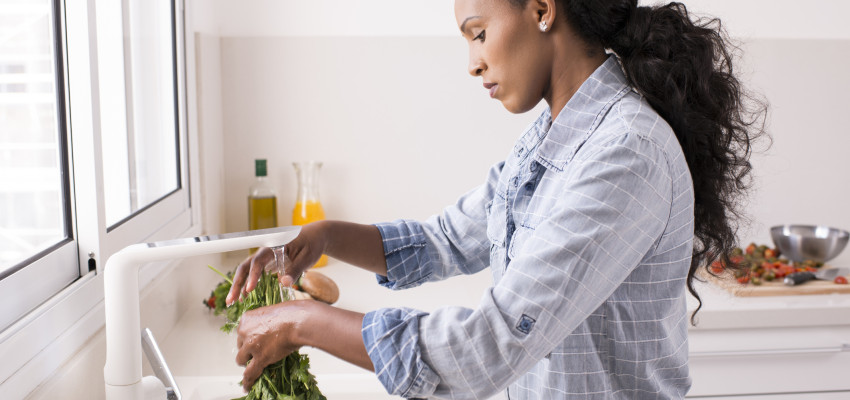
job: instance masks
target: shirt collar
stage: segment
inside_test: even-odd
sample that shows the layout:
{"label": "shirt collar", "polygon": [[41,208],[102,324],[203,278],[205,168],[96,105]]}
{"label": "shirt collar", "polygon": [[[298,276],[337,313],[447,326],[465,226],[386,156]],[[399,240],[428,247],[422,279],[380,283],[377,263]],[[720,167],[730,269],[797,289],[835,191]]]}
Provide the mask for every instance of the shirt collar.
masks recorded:
{"label": "shirt collar", "polygon": [[549,125],[551,118],[551,113],[548,106],[535,124],[537,129],[546,133],[536,152],[535,159],[544,166],[560,171],[575,155],[578,150],[587,140],[597,127],[611,107],[630,90],[618,60],[614,55],[610,55],[608,59],[584,82],[558,115],[557,119]]}

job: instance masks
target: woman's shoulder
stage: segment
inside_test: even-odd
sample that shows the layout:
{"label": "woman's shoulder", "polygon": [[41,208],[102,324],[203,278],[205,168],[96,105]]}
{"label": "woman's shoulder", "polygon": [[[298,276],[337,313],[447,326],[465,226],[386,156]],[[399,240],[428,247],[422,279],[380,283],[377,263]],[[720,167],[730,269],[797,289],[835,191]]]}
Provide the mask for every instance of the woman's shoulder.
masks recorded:
{"label": "woman's shoulder", "polygon": [[676,158],[681,151],[678,141],[672,128],[651,106],[644,98],[634,91],[630,91],[613,105],[600,123],[588,144],[592,147],[605,147],[615,145],[634,145],[642,142],[646,142],[668,157]]}

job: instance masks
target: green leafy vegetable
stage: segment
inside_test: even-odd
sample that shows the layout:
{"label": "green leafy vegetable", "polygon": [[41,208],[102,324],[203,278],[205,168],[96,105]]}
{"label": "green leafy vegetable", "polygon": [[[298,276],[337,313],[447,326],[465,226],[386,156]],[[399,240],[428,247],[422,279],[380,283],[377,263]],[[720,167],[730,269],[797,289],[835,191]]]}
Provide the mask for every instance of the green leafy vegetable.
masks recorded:
{"label": "green leafy vegetable", "polygon": [[[317,386],[315,378],[309,371],[309,357],[296,351],[279,361],[266,367],[261,376],[255,383],[246,396],[233,400],[327,400]],[[214,303],[214,311],[216,315],[225,314],[226,322],[220,329],[228,334],[238,326],[239,320],[244,312],[285,301],[290,299],[281,298],[281,292],[276,274],[263,273],[256,288],[240,301],[236,302],[229,307],[225,306],[225,298],[232,285],[232,272],[225,275],[210,265],[209,267],[226,279],[212,291],[210,299],[205,300],[205,304]]]}

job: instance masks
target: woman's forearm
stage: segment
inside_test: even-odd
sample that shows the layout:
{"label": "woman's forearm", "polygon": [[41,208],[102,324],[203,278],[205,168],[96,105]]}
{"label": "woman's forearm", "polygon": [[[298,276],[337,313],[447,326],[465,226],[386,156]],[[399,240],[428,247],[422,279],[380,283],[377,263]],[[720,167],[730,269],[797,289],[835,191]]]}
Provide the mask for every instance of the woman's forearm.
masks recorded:
{"label": "woman's forearm", "polygon": [[361,330],[364,314],[338,308],[319,302],[311,301],[306,304],[309,308],[305,318],[300,322],[295,330],[295,342],[300,346],[308,346],[318,348],[334,356],[371,371],[375,370],[366,350],[362,337]]}
{"label": "woman's forearm", "polygon": [[326,220],[318,222],[327,236],[325,254],[344,262],[363,268],[377,274],[386,276],[387,272],[382,237],[376,226],[339,221]]}

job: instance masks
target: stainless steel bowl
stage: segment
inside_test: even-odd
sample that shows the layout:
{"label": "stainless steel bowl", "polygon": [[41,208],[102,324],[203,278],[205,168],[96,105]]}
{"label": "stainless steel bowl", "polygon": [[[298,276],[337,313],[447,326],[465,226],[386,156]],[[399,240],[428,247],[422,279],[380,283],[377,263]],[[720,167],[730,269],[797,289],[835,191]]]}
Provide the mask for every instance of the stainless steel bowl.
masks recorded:
{"label": "stainless steel bowl", "polygon": [[782,225],[773,227],[770,231],[773,242],[784,256],[793,261],[799,261],[812,260],[818,262],[826,262],[838,256],[847,244],[850,234],[846,231],[825,226],[797,225]]}

